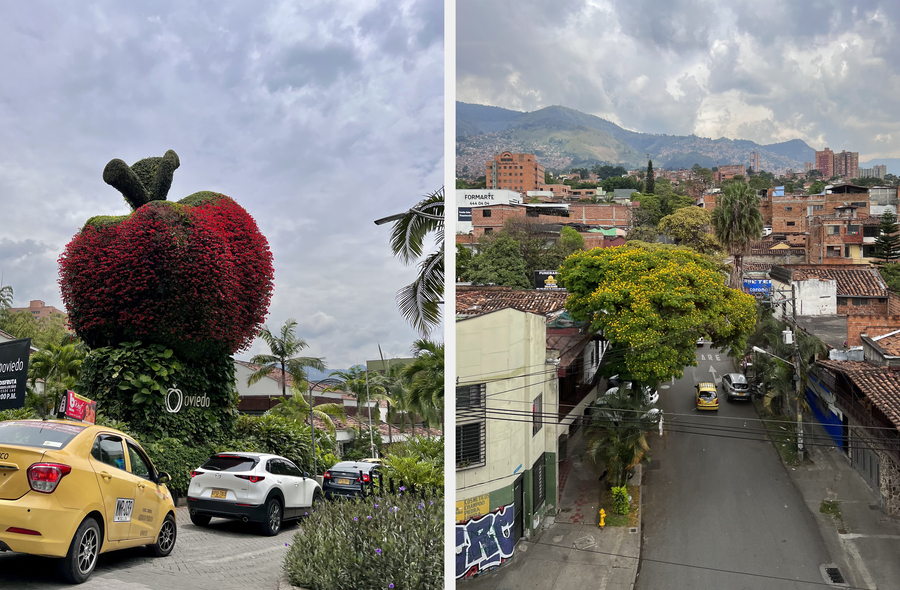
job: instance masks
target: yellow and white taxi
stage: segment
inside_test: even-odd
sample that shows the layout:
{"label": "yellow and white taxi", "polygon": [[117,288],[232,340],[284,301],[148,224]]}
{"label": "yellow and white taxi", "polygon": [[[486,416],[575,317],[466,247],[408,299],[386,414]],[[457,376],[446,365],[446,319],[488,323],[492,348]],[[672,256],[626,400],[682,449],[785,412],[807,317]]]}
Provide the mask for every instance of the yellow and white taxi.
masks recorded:
{"label": "yellow and white taxi", "polygon": [[695,385],[696,393],[696,404],[698,410],[718,410],[719,402],[715,383],[711,382],[703,382]]}
{"label": "yellow and white taxi", "polygon": [[0,423],[0,550],[59,558],[63,575],[71,583],[81,583],[88,579],[96,565],[98,554],[148,544],[157,557],[168,556],[174,548],[177,532],[173,498],[165,484],[170,478],[169,474],[157,472],[145,452],[132,438],[117,430],[87,423],[57,420],[13,420]]}

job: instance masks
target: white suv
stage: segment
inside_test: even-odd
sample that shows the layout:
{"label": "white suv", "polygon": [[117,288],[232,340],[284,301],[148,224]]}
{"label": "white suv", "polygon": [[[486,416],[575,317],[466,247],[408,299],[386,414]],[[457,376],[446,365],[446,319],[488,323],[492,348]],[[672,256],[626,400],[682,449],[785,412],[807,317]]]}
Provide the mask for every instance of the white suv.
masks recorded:
{"label": "white suv", "polygon": [[324,500],[321,489],[317,481],[298,469],[294,463],[277,455],[238,452],[234,453],[220,453],[212,456],[200,467],[191,473],[192,479],[186,496],[191,520],[195,525],[206,526],[213,516],[258,523],[263,534],[273,536],[278,533],[284,520],[302,517],[316,505]]}

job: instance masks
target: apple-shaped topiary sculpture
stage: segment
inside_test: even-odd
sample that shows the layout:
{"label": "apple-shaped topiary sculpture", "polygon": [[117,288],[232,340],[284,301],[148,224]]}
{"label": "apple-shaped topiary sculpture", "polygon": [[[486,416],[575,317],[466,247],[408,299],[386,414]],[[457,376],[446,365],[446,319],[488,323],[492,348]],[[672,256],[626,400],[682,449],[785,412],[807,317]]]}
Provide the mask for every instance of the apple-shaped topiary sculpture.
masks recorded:
{"label": "apple-shaped topiary sculpture", "polygon": [[273,285],[272,257],[267,242],[250,215],[231,198],[214,192],[198,192],[175,203],[165,200],[180,159],[171,149],[161,158],[144,158],[130,167],[120,160],[111,160],[104,170],[103,180],[120,191],[135,212],[124,217],[92,217],[66,248],[60,259],[60,286],[72,329],[92,348],[138,340],[166,345],[185,358],[199,358],[208,354],[233,353],[250,345],[267,312]]}
{"label": "apple-shaped topiary sculpture", "polygon": [[[272,255],[253,218],[231,198],[215,192],[197,192],[175,203],[165,200],[175,171],[179,166],[179,158],[171,149],[162,157],[142,159],[130,167],[121,160],[111,160],[104,170],[103,180],[121,192],[134,211],[121,217],[92,217],[66,247],[59,260],[61,290],[71,326],[91,350],[84,362],[80,389],[98,401],[98,411],[108,417],[129,422],[133,430],[158,438],[172,436],[185,440],[206,441],[230,429],[236,414],[233,363],[229,355],[250,345],[264,320],[273,289]],[[181,408],[177,413],[165,409],[167,400]],[[184,396],[184,405],[166,396]]]}

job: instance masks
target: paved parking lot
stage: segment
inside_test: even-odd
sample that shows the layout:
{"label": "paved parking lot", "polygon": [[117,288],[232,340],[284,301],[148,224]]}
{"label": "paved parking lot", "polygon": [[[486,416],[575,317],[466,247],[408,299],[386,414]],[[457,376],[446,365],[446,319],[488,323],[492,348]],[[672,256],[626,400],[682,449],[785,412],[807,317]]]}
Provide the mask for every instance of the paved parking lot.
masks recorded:
{"label": "paved parking lot", "polygon": [[[265,537],[257,534],[250,524],[216,519],[207,528],[192,525],[186,507],[179,507],[177,511],[178,537],[175,548],[170,556],[158,559],[149,556],[146,548],[137,548],[102,554],[92,577],[77,588],[87,590],[214,590],[276,588],[281,577],[283,560],[293,536],[302,524],[287,523],[276,537]],[[62,580],[55,560],[7,552],[0,554],[0,588],[14,588],[18,590],[73,588]]]}

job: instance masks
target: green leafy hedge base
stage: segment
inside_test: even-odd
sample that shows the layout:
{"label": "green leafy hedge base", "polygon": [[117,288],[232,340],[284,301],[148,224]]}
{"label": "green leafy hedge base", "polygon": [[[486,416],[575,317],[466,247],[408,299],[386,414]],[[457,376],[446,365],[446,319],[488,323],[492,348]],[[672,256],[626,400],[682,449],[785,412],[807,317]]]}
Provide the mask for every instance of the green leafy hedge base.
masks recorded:
{"label": "green leafy hedge base", "polygon": [[[116,347],[104,347],[91,350],[82,364],[80,389],[97,401],[98,411],[110,419],[128,423],[133,433],[146,442],[171,437],[178,438],[187,443],[206,444],[232,438],[237,414],[238,397],[235,387],[235,371],[232,359],[226,355],[190,362],[178,358],[171,349],[158,344],[144,344],[140,342],[128,342]],[[208,407],[194,407],[184,403],[177,413],[168,412],[164,401],[169,389],[176,387],[181,391],[185,403],[190,396],[205,395],[209,402]]]}
{"label": "green leafy hedge base", "polygon": [[613,499],[613,512],[622,515],[626,515],[629,513],[630,505],[629,495],[626,486],[620,486],[618,487],[612,487],[611,491]]}

